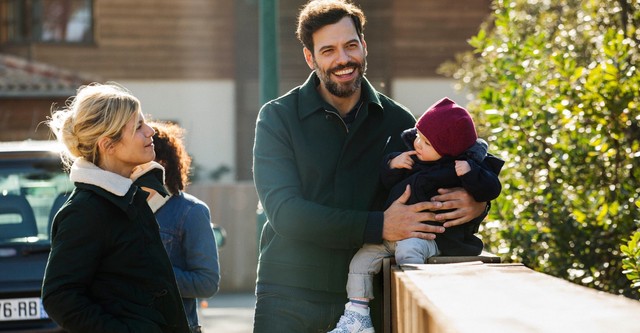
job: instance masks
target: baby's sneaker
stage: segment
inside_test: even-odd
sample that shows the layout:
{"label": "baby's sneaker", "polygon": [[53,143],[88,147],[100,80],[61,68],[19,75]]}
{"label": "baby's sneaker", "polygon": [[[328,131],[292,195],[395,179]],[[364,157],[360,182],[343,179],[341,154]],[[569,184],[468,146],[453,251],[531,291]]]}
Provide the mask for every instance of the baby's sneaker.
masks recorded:
{"label": "baby's sneaker", "polygon": [[375,333],[369,313],[369,308],[358,307],[353,305],[350,302],[345,305],[345,312],[341,317],[335,329],[328,333]]}

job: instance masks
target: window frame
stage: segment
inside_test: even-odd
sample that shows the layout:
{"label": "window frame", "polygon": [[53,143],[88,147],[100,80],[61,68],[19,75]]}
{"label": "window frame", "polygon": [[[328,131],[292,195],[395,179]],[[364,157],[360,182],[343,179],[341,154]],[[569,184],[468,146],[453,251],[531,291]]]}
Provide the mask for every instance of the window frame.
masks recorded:
{"label": "window frame", "polygon": [[[0,31],[5,31],[0,36],[0,45],[42,44],[72,46],[94,45],[96,40],[95,31],[96,31],[95,0],[62,0],[71,2],[76,1],[83,2],[89,13],[89,19],[87,32],[88,38],[79,40],[43,39],[43,28],[46,16],[42,13],[45,7],[44,2],[50,0],[0,0]],[[65,23],[65,27],[72,23],[71,16]]]}

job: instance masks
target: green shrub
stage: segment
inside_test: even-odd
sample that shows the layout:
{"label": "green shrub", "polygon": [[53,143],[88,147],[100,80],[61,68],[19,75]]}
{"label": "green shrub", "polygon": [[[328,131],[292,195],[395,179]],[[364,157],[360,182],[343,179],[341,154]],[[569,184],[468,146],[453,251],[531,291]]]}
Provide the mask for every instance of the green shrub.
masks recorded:
{"label": "green shrub", "polygon": [[494,204],[481,233],[489,249],[501,255],[505,261],[520,262],[536,270],[597,289],[637,298],[639,293],[630,286],[622,271],[620,244],[640,227],[640,67],[640,0],[494,0],[493,14],[470,41],[476,51],[458,56],[457,61],[441,66],[441,72],[455,78],[461,87],[475,96],[469,106],[481,134],[490,141],[491,149],[507,161],[502,174],[503,192]]}
{"label": "green shrub", "polygon": [[622,263],[622,266],[624,270],[623,272],[626,276],[631,282],[631,288],[635,289],[640,290],[640,231],[636,231],[629,240],[625,244],[621,245],[620,249],[624,256]]}

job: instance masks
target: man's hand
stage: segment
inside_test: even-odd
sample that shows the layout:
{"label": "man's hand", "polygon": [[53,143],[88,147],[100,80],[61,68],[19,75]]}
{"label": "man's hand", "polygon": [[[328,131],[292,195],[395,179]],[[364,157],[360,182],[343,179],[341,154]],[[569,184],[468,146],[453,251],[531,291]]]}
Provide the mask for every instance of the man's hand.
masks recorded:
{"label": "man's hand", "polygon": [[391,205],[384,213],[383,239],[389,241],[396,241],[408,238],[435,239],[435,233],[442,233],[446,229],[441,226],[434,226],[422,223],[422,221],[435,221],[435,214],[431,212],[422,212],[426,210],[436,210],[443,209],[443,204],[437,201],[427,202],[422,202],[411,205],[405,205],[410,196],[410,186],[407,185],[405,192],[395,201]]}
{"label": "man's hand", "polygon": [[431,200],[434,202],[442,202],[441,210],[455,209],[453,211],[445,213],[437,214],[435,216],[435,221],[448,221],[443,224],[445,228],[463,224],[481,215],[485,211],[487,203],[485,202],[476,202],[468,192],[462,188],[451,188],[447,189],[438,189],[439,195],[434,196]]}

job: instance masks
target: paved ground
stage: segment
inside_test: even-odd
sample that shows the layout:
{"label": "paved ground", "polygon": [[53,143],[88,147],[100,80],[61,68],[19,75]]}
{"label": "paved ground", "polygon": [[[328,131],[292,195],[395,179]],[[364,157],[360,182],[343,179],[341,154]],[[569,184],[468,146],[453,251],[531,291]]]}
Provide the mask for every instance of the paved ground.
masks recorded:
{"label": "paved ground", "polygon": [[253,328],[253,316],[255,301],[255,294],[218,294],[208,300],[208,308],[201,308],[199,317],[202,324],[204,333],[251,333]]}

